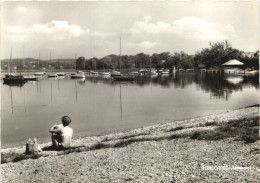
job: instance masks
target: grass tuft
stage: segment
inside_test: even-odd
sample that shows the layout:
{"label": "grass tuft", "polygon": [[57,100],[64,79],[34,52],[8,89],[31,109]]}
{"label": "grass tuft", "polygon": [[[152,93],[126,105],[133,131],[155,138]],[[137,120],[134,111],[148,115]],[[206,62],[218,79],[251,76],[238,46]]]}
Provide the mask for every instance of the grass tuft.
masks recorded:
{"label": "grass tuft", "polygon": [[190,139],[199,139],[197,138],[201,135],[200,132],[197,131],[193,133],[192,134],[190,137]]}
{"label": "grass tuft", "polygon": [[181,130],[185,128],[181,126],[180,126],[173,128],[167,131],[170,132]]}
{"label": "grass tuft", "polygon": [[258,140],[259,140],[258,131],[258,129],[259,117],[252,117],[254,118],[236,120],[232,120],[226,123],[221,124],[219,128],[214,131],[199,132],[195,132],[191,135],[190,139],[207,140],[219,140],[232,137],[237,137],[237,140],[241,140],[245,142],[246,143],[252,143]]}

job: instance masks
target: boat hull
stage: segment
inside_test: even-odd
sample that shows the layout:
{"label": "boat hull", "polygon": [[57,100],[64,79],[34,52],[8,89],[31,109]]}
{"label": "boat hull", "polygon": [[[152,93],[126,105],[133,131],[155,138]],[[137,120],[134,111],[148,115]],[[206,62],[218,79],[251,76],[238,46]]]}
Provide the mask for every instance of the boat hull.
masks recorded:
{"label": "boat hull", "polygon": [[81,79],[86,77],[82,75],[71,75],[71,79]]}
{"label": "boat hull", "polygon": [[36,77],[25,77],[24,80],[29,81],[38,81],[38,78]]}
{"label": "boat hull", "polygon": [[64,73],[57,73],[57,76],[66,76],[66,74]]}
{"label": "boat hull", "polygon": [[110,73],[108,72],[102,72],[98,74],[102,75],[110,75]]}
{"label": "boat hull", "polygon": [[121,76],[121,74],[111,74],[112,77],[117,77]]}
{"label": "boat hull", "polygon": [[45,72],[38,72],[33,74],[35,75],[33,76],[41,76],[45,75]]}
{"label": "boat hull", "polygon": [[58,76],[56,75],[48,75],[48,78],[56,78]]}
{"label": "boat hull", "polygon": [[5,84],[12,84],[23,83],[27,82],[22,75],[8,75],[8,73],[5,77],[4,79],[3,77],[4,83]]}
{"label": "boat hull", "polygon": [[122,76],[115,76],[113,77],[114,81],[134,81],[135,77],[133,76],[126,76],[120,75]]}

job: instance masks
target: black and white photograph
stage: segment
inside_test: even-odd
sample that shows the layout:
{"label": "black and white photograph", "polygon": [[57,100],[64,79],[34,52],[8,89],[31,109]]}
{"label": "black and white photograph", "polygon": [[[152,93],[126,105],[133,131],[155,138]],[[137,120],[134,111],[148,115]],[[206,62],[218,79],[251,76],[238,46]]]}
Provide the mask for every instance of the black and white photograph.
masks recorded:
{"label": "black and white photograph", "polygon": [[260,181],[259,78],[259,4],[258,0],[246,1],[242,0],[238,1],[169,1],[108,1],[6,1],[0,2],[0,52],[1,122],[1,183],[29,183],[33,182],[54,183],[58,182],[67,183],[179,183],[247,182],[256,183]]}

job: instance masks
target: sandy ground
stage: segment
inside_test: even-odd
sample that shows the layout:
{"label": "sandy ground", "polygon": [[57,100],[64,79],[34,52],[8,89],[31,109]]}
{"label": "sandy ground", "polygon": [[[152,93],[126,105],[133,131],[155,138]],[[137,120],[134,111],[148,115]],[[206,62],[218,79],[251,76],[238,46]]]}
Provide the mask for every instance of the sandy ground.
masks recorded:
{"label": "sandy ground", "polygon": [[[31,159],[18,162],[1,164],[1,182],[258,182],[260,179],[260,171],[259,150],[257,153],[253,150],[259,149],[259,141],[249,144],[239,141],[235,141],[231,138],[217,141],[195,140],[184,138],[179,138],[169,139],[174,135],[178,135],[189,134],[195,131],[204,131],[214,130],[216,126],[204,125],[211,122],[224,123],[232,119],[240,119],[259,115],[259,108],[256,107],[242,109],[229,111],[224,113],[169,123],[142,128],[125,132],[93,137],[89,137],[73,140],[73,146],[82,145],[85,147],[89,147],[99,143],[111,145],[121,142],[132,142],[126,146],[115,148],[102,148],[95,150],[76,152],[64,155],[62,152],[52,151],[47,151],[40,153],[45,156],[37,159]],[[12,153],[10,152],[22,153],[26,150],[24,146],[15,148],[3,149],[1,153]],[[42,148],[50,144],[41,144]],[[171,130],[176,128],[180,126],[179,130]]]}

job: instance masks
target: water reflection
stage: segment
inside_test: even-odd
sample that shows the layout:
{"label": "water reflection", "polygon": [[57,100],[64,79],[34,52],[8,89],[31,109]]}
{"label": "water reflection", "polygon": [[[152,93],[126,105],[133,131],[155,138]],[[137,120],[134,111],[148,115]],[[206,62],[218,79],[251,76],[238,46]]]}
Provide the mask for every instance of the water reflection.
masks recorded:
{"label": "water reflection", "polygon": [[229,76],[224,79],[229,82],[231,84],[235,84],[235,85],[240,83],[244,80],[242,76]]}
{"label": "water reflection", "polygon": [[257,89],[259,86],[258,79],[258,75],[250,76],[227,76],[219,74],[201,73],[188,73],[183,72],[179,73],[176,73],[168,75],[137,75],[135,81],[129,82],[130,81],[122,82],[113,82],[113,79],[109,76],[103,75],[105,76],[95,75],[87,75],[85,79],[75,79],[79,84],[84,85],[87,81],[95,84],[100,83],[112,85],[124,84],[131,85],[143,86],[151,84],[155,86],[161,86],[165,88],[169,88],[172,86],[176,88],[181,88],[183,89],[193,84],[195,84],[198,89],[202,90],[207,93],[211,93],[211,98],[218,96],[220,98],[229,98],[230,94],[234,91],[242,90],[244,86],[252,85]]}
{"label": "water reflection", "polygon": [[[46,132],[53,123],[63,115],[70,115],[73,120],[73,127],[77,136],[97,135],[101,133],[105,133],[130,129],[181,119],[194,117],[200,115],[205,115],[254,104],[259,102],[259,89],[258,76],[228,76],[216,74],[198,73],[186,73],[184,72],[167,75],[148,76],[150,75],[136,76],[135,80],[131,82],[115,82],[109,77],[97,75],[89,75],[84,79],[70,79],[70,77],[60,78],[50,78],[44,77],[35,82],[15,85],[11,84],[2,86],[2,131],[2,142],[5,147],[10,143],[24,142],[28,135],[50,140]],[[15,137],[11,135],[14,130],[14,127],[18,129]]]}

